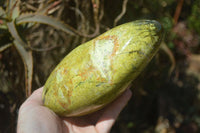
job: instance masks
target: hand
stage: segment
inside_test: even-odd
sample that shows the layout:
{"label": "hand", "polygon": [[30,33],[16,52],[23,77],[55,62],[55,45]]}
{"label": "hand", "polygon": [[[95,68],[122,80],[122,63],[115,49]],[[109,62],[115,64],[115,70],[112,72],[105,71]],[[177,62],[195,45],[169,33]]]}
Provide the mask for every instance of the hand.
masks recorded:
{"label": "hand", "polygon": [[63,118],[58,116],[52,111],[43,105],[42,98],[42,92],[43,88],[40,88],[33,92],[33,93],[21,106],[19,112],[18,118],[17,133],[108,133],[116,120],[116,119],[131,97],[132,93],[131,93],[130,89],[128,89],[118,98],[113,102],[107,106],[103,109],[92,114],[80,117],[67,117]]}

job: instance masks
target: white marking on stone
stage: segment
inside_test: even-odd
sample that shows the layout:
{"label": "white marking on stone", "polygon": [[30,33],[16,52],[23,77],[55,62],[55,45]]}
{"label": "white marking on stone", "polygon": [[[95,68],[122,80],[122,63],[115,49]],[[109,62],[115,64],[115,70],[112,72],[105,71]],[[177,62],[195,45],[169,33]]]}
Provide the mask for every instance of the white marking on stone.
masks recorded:
{"label": "white marking on stone", "polygon": [[59,88],[58,94],[60,98],[65,99],[63,92],[61,88]]}
{"label": "white marking on stone", "polygon": [[61,69],[57,70],[56,80],[58,84],[59,83],[63,80],[63,75],[62,77],[61,72],[64,70],[60,68]]}
{"label": "white marking on stone", "polygon": [[100,72],[102,76],[103,77],[109,79],[110,76],[109,76],[107,72],[111,71],[110,70],[111,60],[111,58],[110,58],[113,51],[114,46],[114,42],[112,40],[108,40],[107,39],[103,40],[97,40],[95,43],[95,47],[93,51],[91,53],[91,59],[93,63],[93,64]]}

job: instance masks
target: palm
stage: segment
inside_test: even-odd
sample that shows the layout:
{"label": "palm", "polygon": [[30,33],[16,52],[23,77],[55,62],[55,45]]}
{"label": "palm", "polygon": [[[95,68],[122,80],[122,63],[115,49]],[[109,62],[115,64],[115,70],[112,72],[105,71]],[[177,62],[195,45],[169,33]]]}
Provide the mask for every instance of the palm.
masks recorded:
{"label": "palm", "polygon": [[20,108],[19,114],[18,125],[18,133],[25,131],[30,132],[28,133],[34,132],[63,133],[68,133],[72,132],[77,133],[83,133],[85,132],[90,133],[90,132],[94,133],[96,132],[101,133],[105,133],[109,132],[117,117],[130,98],[131,96],[131,92],[132,91],[128,90],[120,97],[111,104],[102,110],[99,111],[86,116],[78,117],[64,117],[66,118],[59,117],[52,111],[49,109],[43,106],[41,95],[42,95],[42,88],[40,88],[31,95],[24,103]]}

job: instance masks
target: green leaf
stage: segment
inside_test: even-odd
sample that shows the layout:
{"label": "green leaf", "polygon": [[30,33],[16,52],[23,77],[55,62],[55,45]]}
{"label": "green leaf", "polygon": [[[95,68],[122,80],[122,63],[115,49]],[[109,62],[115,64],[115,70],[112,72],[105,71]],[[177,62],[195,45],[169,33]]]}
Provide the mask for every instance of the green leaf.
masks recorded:
{"label": "green leaf", "polygon": [[76,33],[75,29],[72,27],[66,24],[65,24],[59,20],[56,19],[48,16],[36,14],[23,14],[25,15],[21,15],[17,18],[16,19],[16,24],[31,23],[40,23],[44,24],[49,25],[57,29],[62,30],[62,31],[67,33],[71,35],[75,35]]}
{"label": "green leaf", "polygon": [[17,0],[8,0],[7,10],[7,14],[9,18],[14,20],[15,18],[19,16],[20,12],[19,3],[21,1]]}
{"label": "green leaf", "polygon": [[3,8],[1,6],[0,9],[0,29],[7,29],[7,25],[6,27],[5,22],[6,17],[7,17],[5,12]]}
{"label": "green leaf", "polygon": [[8,43],[10,44],[7,44],[3,46],[0,47],[0,52],[1,52],[10,47],[11,45],[12,47],[12,43]]}
{"label": "green leaf", "polygon": [[8,22],[7,25],[9,31],[14,39],[15,40],[19,42],[22,46],[27,47],[28,46],[26,42],[22,39],[18,32],[14,21],[10,21],[12,22]]}
{"label": "green leaf", "polygon": [[17,18],[20,14],[19,1],[17,1],[16,5],[14,5],[12,12],[12,18],[13,20]]}
{"label": "green leaf", "polygon": [[[7,26],[5,24],[1,24],[3,25],[0,25],[0,29],[7,29]],[[0,19],[0,21],[1,21],[1,20]]]}
{"label": "green leaf", "polygon": [[33,68],[33,62],[32,51],[28,50],[25,49],[19,42],[15,40],[14,43],[14,44],[20,55],[23,61],[25,70],[25,79],[26,95],[27,97],[31,95],[32,86],[32,82]]}
{"label": "green leaf", "polygon": [[11,34],[14,40],[13,43],[16,48],[18,51],[23,61],[25,70],[25,82],[26,92],[26,96],[30,96],[32,87],[32,83],[33,67],[33,62],[32,51],[29,50],[24,47],[25,46],[28,44],[22,39],[18,33],[18,32],[16,28],[15,22],[13,21],[8,23],[7,24],[9,31]]}
{"label": "green leaf", "polygon": [[0,17],[5,17],[6,14],[3,8],[1,6],[0,8]]}

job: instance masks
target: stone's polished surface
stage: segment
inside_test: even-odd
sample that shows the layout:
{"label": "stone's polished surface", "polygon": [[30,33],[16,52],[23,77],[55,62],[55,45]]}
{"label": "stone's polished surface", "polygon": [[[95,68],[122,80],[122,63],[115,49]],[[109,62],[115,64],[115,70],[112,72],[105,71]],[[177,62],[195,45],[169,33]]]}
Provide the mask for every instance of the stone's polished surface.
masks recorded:
{"label": "stone's polished surface", "polygon": [[45,84],[43,94],[44,105],[48,107],[61,116],[80,116],[99,110],[112,101],[124,91],[127,87],[140,73],[156,53],[159,47],[162,36],[162,27],[157,21],[151,20],[139,20],[127,23],[116,27],[106,32],[92,40],[81,45],[68,54],[57,66],[51,74]]}

